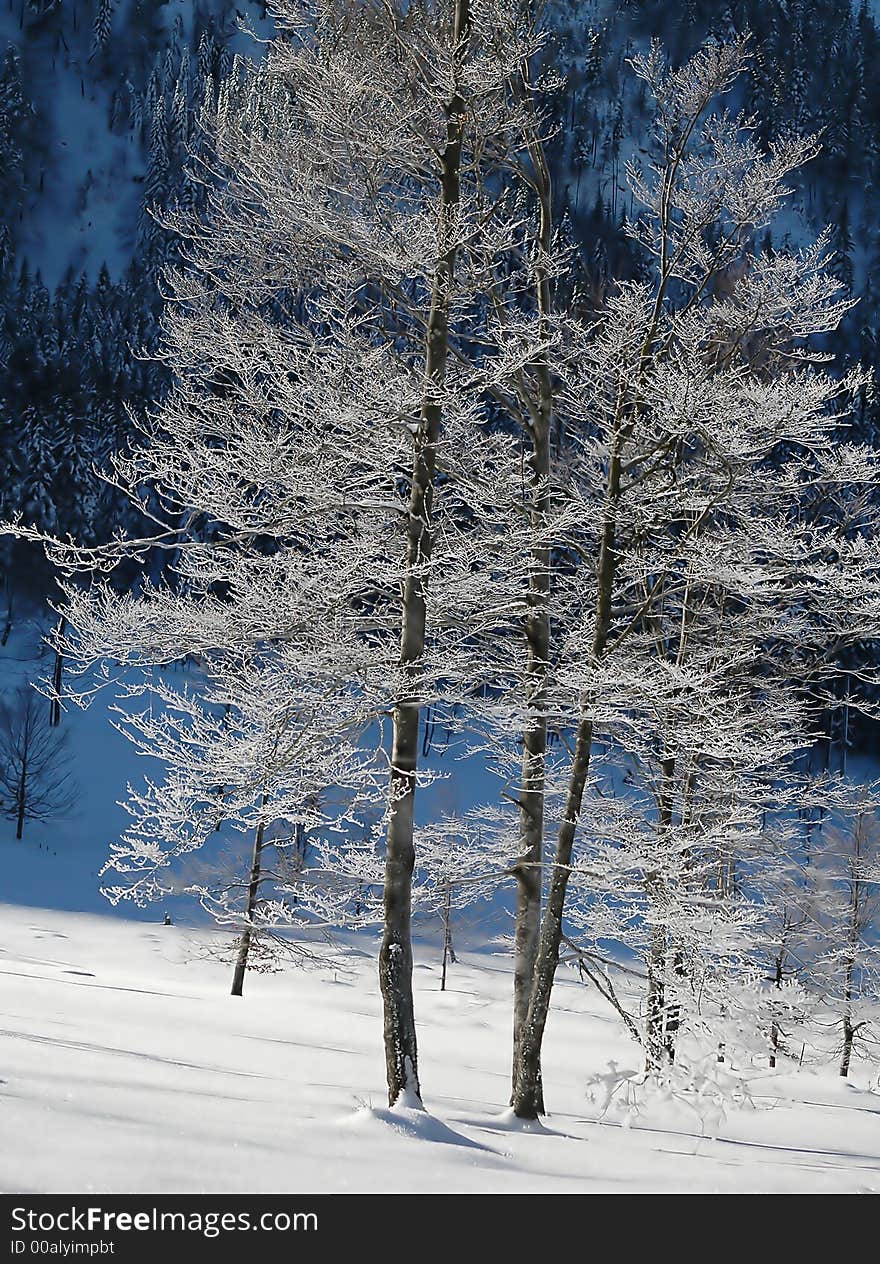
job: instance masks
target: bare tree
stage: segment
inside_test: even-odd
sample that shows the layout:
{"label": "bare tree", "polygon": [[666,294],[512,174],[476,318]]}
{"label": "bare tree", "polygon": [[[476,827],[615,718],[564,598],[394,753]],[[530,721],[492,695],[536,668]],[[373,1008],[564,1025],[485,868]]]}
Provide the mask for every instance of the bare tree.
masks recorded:
{"label": "bare tree", "polygon": [[[375,799],[379,777],[349,740],[359,728],[338,691],[326,698],[320,682],[299,681],[283,644],[258,654],[216,653],[204,657],[199,674],[182,689],[160,672],[129,677],[124,704],[116,708],[116,726],[141,750],[162,761],[165,778],[149,780],[144,788],[130,787],[125,805],[132,819],[101,873],[114,876],[103,892],[112,901],[132,900],[142,906],[174,894],[193,895],[220,926],[237,931],[232,995],[241,996],[253,948],[264,948],[263,960],[275,945],[292,959],[303,961],[313,956],[303,944],[282,936],[290,928],[314,927],[321,918],[302,883],[306,838],[322,831],[339,832],[362,814],[364,794]],[[218,784],[223,787],[218,821]],[[319,807],[325,789],[327,811]],[[132,704],[148,696],[148,706]]]}
{"label": "bare tree", "polygon": [[839,1075],[848,1078],[854,1052],[860,1043],[871,1043],[872,1019],[880,988],[880,949],[877,942],[880,915],[880,815],[876,786],[859,790],[850,811],[830,815],[816,841],[815,854],[810,870],[810,884],[815,898],[804,936],[806,957],[810,960],[814,983],[838,1013],[841,1033]]}
{"label": "bare tree", "polygon": [[[92,574],[89,589],[66,585],[68,633],[62,637],[69,689],[83,667],[115,657],[135,669],[197,652],[216,661],[243,645],[292,657],[283,692],[293,706],[307,682],[319,682],[326,696],[318,717],[355,708],[350,740],[371,724],[382,734],[374,763],[385,766],[385,930],[379,960],[389,1100],[419,1098],[410,929],[416,792],[432,775],[419,764],[419,731],[424,704],[454,709],[482,687],[486,675],[480,631],[521,627],[526,584],[498,586],[527,554],[508,509],[522,500],[518,444],[486,423],[488,383],[535,359],[531,330],[484,363],[473,317],[486,322],[484,295],[517,242],[524,213],[514,197],[486,177],[520,133],[520,107],[508,81],[529,53],[530,33],[506,0],[472,15],[467,2],[399,4],[278,0],[276,33],[263,60],[226,82],[208,122],[214,151],[199,169],[208,189],[206,214],[169,216],[185,244],[184,264],[168,278],[164,353],[176,385],[146,425],[150,441],[115,460],[112,478],[121,488],[152,486],[150,544],[174,553],[174,584],[113,596],[102,577],[121,556],[142,555],[145,542],[117,541],[90,551],[56,541],[49,550],[62,569]],[[137,840],[149,868],[149,847],[168,843],[164,815],[159,839]],[[212,829],[217,820],[217,775],[211,787]],[[246,793],[259,800],[259,777],[250,777]]]}
{"label": "bare tree", "polygon": [[[577,334],[565,392],[566,429],[575,435],[563,495],[583,498],[583,534],[571,542],[583,564],[554,576],[554,598],[567,641],[551,675],[559,728],[575,731],[526,1022],[523,1027],[513,1107],[519,1117],[534,1118],[541,1110],[540,1052],[559,954],[578,829],[598,841],[582,877],[596,891],[620,864],[630,928],[638,928],[648,976],[645,1049],[652,1072],[672,1059],[688,990],[687,943],[697,964],[715,961],[722,980],[728,963],[747,960],[739,915],[725,890],[712,921],[694,915],[711,874],[741,836],[747,850],[762,819],[754,809],[792,754],[811,742],[816,713],[795,683],[809,674],[814,692],[823,694],[822,662],[853,622],[847,582],[862,590],[869,624],[874,580],[861,543],[839,547],[839,528],[804,505],[804,488],[826,486],[823,504],[833,503],[874,479],[871,456],[858,449],[841,455],[834,424],[861,380],[858,374],[840,383],[821,371],[807,339],[835,327],[849,305],[827,269],[827,242],[790,255],[761,254],[755,238],[785,198],[787,174],[817,152],[814,138],[783,137],[766,155],[757,147],[749,121],[729,117],[716,107],[748,59],[744,40],[725,46],[710,44],[680,69],[668,69],[658,47],[633,63],[657,102],[653,152],[645,165],[630,163],[628,179],[642,211],[630,230],[655,264],[650,282],[621,284],[593,325]],[[601,758],[609,745],[637,783],[616,809],[589,792],[601,783]],[[780,591],[804,616],[796,638],[780,620]]]}
{"label": "bare tree", "polygon": [[44,700],[30,687],[22,687],[15,694],[12,703],[0,706],[0,787],[3,793],[3,813],[16,821],[16,838],[22,839],[25,820],[44,821],[66,814],[75,802],[76,790],[70,774],[66,734],[59,733],[51,724]]}

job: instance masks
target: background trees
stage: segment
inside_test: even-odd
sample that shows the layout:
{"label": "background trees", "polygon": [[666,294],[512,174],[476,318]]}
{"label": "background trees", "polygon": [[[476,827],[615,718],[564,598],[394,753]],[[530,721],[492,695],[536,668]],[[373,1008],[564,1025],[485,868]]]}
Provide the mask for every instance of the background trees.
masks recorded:
{"label": "background trees", "polygon": [[67,814],[75,804],[76,790],[70,773],[65,733],[50,725],[48,705],[31,688],[23,687],[0,710],[0,786],[4,814],[16,821],[16,839],[22,839],[26,820],[44,822]]}
{"label": "background trees", "polygon": [[[122,349],[150,347],[159,304],[158,272],[175,251],[173,233],[157,224],[144,207],[197,196],[197,187],[185,174],[184,150],[202,102],[229,76],[236,55],[260,53],[236,28],[239,11],[265,36],[272,32],[262,4],[240,0],[201,0],[176,13],[172,6],[137,4],[115,8],[103,52],[92,56],[94,22],[107,6],[85,0],[76,6],[24,4],[4,29],[5,86],[0,132],[12,145],[2,168],[19,189],[0,199],[1,308],[4,314],[4,341],[15,347],[17,330],[25,326],[18,281],[25,264],[27,287],[53,302],[68,289],[68,266],[76,283],[84,270],[91,288],[105,260],[117,299]],[[634,210],[625,183],[625,159],[638,146],[647,118],[645,91],[629,75],[626,58],[658,35],[676,61],[686,59],[708,34],[727,41],[737,31],[751,30],[756,53],[737,90],[736,101],[757,114],[759,144],[790,126],[803,132],[826,127],[835,142],[792,177],[796,213],[771,231],[769,245],[787,248],[834,223],[835,271],[852,274],[852,286],[863,302],[827,338],[837,355],[875,367],[875,235],[865,193],[877,185],[877,90],[868,72],[879,39],[869,5],[853,8],[846,0],[819,0],[810,6],[740,0],[734,4],[610,5],[597,29],[586,30],[580,9],[556,0],[547,7],[546,24],[552,33],[543,62],[568,76],[560,92],[540,99],[550,118],[546,156],[555,196],[554,220],[565,223],[576,252],[580,294],[588,306],[606,292],[611,278],[636,276],[643,263],[623,228],[622,215]],[[55,348],[56,332],[41,327],[26,351],[55,370],[17,382],[19,356],[0,355],[0,387],[6,435],[15,440],[48,412],[53,430],[93,428],[100,460],[130,434],[124,409],[95,410],[75,399],[60,414],[46,398],[63,365],[73,366],[87,383],[105,369],[104,340],[77,336]],[[164,375],[140,361],[139,374],[124,370],[117,392],[138,411],[164,387]],[[19,608],[43,596],[50,579],[44,574],[31,593],[29,568],[7,554],[3,570],[22,591]],[[30,503],[30,491],[18,477],[9,483],[2,511],[6,516]],[[856,419],[865,438],[873,434],[875,402],[865,392]],[[75,503],[58,502],[59,528],[79,532]],[[81,207],[75,196],[91,171],[92,192]],[[154,121],[163,138],[150,153]],[[821,94],[804,93],[804,84],[824,84]],[[75,97],[85,111],[61,108]]]}
{"label": "background trees", "polygon": [[877,809],[870,793],[864,791],[823,826],[809,872],[809,922],[804,928],[805,955],[810,962],[814,986],[822,992],[838,1029],[839,1072],[843,1078],[849,1075],[854,1050],[874,1050],[874,1005],[878,992],[880,953],[877,941],[877,924],[880,901],[878,858]]}

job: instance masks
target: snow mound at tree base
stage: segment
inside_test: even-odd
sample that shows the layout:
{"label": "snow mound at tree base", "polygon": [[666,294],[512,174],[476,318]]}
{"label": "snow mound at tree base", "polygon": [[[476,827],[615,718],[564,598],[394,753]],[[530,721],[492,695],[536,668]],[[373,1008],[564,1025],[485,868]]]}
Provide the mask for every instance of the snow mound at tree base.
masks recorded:
{"label": "snow mound at tree base", "polygon": [[390,1130],[400,1136],[416,1139],[420,1141],[459,1146],[495,1154],[492,1148],[455,1131],[433,1115],[411,1094],[406,1094],[392,1107],[373,1107],[365,1104],[351,1117],[344,1122],[350,1126],[360,1128],[377,1127]]}

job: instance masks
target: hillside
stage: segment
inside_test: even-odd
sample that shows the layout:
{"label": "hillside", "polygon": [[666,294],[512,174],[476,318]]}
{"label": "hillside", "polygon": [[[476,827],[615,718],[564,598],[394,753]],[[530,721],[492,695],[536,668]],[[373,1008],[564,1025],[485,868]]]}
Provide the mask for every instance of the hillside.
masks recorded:
{"label": "hillside", "polygon": [[[8,472],[0,492],[0,518],[20,513],[47,529],[94,539],[127,522],[121,497],[94,485],[92,465],[102,467],[131,434],[129,411],[141,415],[167,388],[166,375],[148,356],[156,345],[161,270],[176,257],[176,243],[152,213],[199,195],[186,171],[202,105],[236,69],[235,57],[258,58],[271,23],[260,0],[9,0],[0,6],[0,460]],[[857,357],[875,372],[880,359],[876,275],[880,246],[870,198],[880,182],[880,90],[870,70],[880,54],[880,39],[872,9],[840,0],[819,3],[693,0],[686,6],[616,0],[551,0],[547,62],[566,77],[546,101],[555,136],[551,149],[558,219],[578,247],[578,303],[602,306],[614,279],[638,274],[644,265],[623,231],[623,217],[634,209],[625,188],[625,163],[644,144],[645,101],[627,60],[656,36],[679,61],[707,35],[752,30],[752,68],[739,104],[757,119],[763,144],[789,129],[822,132],[823,152],[798,178],[787,210],[761,248],[796,246],[831,225],[830,264],[860,302],[828,344],[841,366]],[[0,547],[0,575],[14,606],[43,598],[51,582],[33,552],[6,543]],[[866,391],[858,408],[857,429],[873,443],[877,403]]]}

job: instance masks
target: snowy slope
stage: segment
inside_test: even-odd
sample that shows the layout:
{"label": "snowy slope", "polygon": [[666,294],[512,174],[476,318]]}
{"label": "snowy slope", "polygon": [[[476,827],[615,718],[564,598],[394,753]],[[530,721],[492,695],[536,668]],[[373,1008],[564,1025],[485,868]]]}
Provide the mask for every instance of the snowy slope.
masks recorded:
{"label": "snowy slope", "polygon": [[[146,167],[146,146],[128,130],[114,132],[110,125],[114,93],[127,94],[129,84],[143,88],[141,59],[157,55],[175,38],[185,48],[195,48],[194,20],[211,21],[232,52],[259,57],[259,45],[238,26],[241,18],[254,33],[265,36],[272,28],[258,0],[168,0],[156,6],[154,31],[120,47],[126,51],[105,67],[93,44],[91,23],[93,5],[73,6],[63,17],[59,37],[56,23],[42,24],[33,18],[24,27],[19,20],[20,5],[0,5],[0,56],[12,45],[22,57],[26,90],[39,111],[39,161],[32,160],[28,213],[20,230],[20,257],[53,289],[69,269],[95,277],[103,263],[114,280],[119,279],[135,258]],[[114,6],[112,37],[127,35],[131,22],[132,0]]]}
{"label": "snowy slope", "polygon": [[561,979],[544,1057],[550,1114],[544,1131],[512,1131],[503,1114],[507,1090],[510,972],[507,957],[465,955],[446,994],[439,993],[436,953],[419,952],[416,981],[426,1112],[384,1109],[380,1008],[370,943],[351,949],[328,971],[250,977],[244,999],[227,997],[228,969],[203,955],[210,937],[183,929],[0,905],[0,1102],[6,1135],[17,1139],[0,1153],[0,1187],[4,1192],[67,1191],[558,1191],[880,1192],[880,1094],[859,1086],[840,1084],[832,1073],[790,1068],[776,1075],[753,1072],[754,1107],[735,1109],[721,1120],[709,1101],[657,1100],[635,1117],[587,1098],[587,1079],[616,1068],[634,1069],[638,1053],[593,994],[570,977]]}
{"label": "snowy slope", "polygon": [[[15,820],[0,813],[0,901],[83,912],[110,913],[149,921],[168,909],[175,920],[199,918],[202,913],[193,899],[184,895],[170,898],[158,909],[142,910],[129,901],[113,909],[101,892],[100,871],[131,818],[119,802],[127,797],[127,785],[142,789],[146,777],[162,777],[163,765],[138,753],[129,741],[114,728],[111,708],[118,702],[113,688],[100,692],[85,712],[71,702],[64,707],[60,732],[66,737],[66,759],[75,790],[74,807],[45,822],[27,821],[21,842],[15,838]],[[428,762],[434,765],[439,778],[419,796],[419,818],[425,821],[442,813],[462,813],[499,794],[500,783],[487,772],[479,756],[463,759],[444,749],[442,734]],[[17,690],[51,675],[51,653],[42,641],[50,626],[46,614],[19,622],[6,646],[0,646],[0,706],[14,704]],[[500,883],[493,908],[487,911],[495,926],[509,927],[508,914],[514,899],[514,883]],[[469,924],[488,915],[485,904],[468,914]],[[180,685],[179,669],[168,668],[172,684]],[[49,702],[39,697],[38,706],[48,708]]]}
{"label": "snowy slope", "polygon": [[87,31],[79,30],[79,39],[65,49],[20,30],[17,13],[0,10],[0,51],[13,44],[23,56],[27,90],[41,110],[39,190],[32,188],[29,211],[21,232],[22,255],[51,287],[58,283],[68,268],[95,273],[105,261],[113,275],[119,275],[130,263],[134,245],[133,231],[142,194],[143,156],[128,138],[115,135],[108,128],[110,93],[107,83],[98,82],[90,65]]}
{"label": "snowy slope", "polygon": [[[107,858],[111,842],[116,840],[129,818],[117,801],[124,797],[127,781],[141,782],[148,761],[138,756],[127,740],[112,727],[107,709],[110,698],[103,698],[85,712],[72,705],[62,716],[61,732],[65,734],[70,773],[76,792],[72,810],[45,822],[27,821],[21,842],[15,839],[15,821],[0,815],[0,899],[24,905],[46,905],[65,910],[111,912],[109,904],[101,894],[98,873]],[[45,648],[40,643],[46,624],[34,620],[21,623],[5,647],[0,647],[0,704],[12,704],[17,687],[39,680],[46,673]],[[156,916],[130,907],[120,911],[130,917]],[[48,701],[39,700],[39,704],[48,708]]]}

